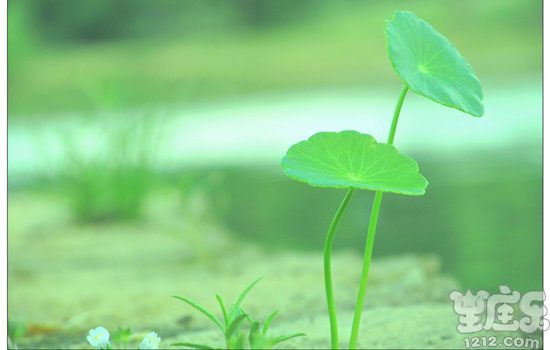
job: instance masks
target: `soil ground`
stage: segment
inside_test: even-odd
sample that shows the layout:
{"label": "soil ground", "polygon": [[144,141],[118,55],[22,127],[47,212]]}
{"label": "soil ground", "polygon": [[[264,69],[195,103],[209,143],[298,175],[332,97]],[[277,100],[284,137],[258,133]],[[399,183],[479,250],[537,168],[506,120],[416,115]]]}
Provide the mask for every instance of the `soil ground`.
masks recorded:
{"label": "soil ground", "polygon": [[[246,285],[260,276],[265,276],[242,305],[254,318],[262,320],[274,310],[281,310],[270,329],[273,335],[302,332],[308,335],[282,344],[286,348],[326,348],[330,342],[324,292],[321,249],[316,253],[268,250],[250,243],[236,242],[218,225],[205,223],[199,219],[181,218],[178,201],[165,194],[164,199],[151,206],[145,219],[140,223],[83,225],[72,221],[69,209],[57,196],[17,193],[9,197],[9,319],[25,323],[28,330],[26,336],[18,340],[18,347],[82,348],[87,346],[85,339],[88,329],[101,325],[113,331],[119,326],[130,327],[136,334],[136,340],[148,331],[156,331],[163,339],[163,346],[180,341],[204,343],[222,347],[222,337],[205,317],[171,296],[178,295],[185,296],[217,312],[215,293],[222,295],[227,302],[232,301]],[[359,346],[371,348],[464,348],[464,336],[456,333],[457,317],[448,298],[449,291],[460,289],[455,280],[441,273],[439,259],[433,256],[398,256],[374,260],[371,270]],[[356,252],[338,251],[333,258],[334,278],[342,345],[347,343],[362,259]]]}

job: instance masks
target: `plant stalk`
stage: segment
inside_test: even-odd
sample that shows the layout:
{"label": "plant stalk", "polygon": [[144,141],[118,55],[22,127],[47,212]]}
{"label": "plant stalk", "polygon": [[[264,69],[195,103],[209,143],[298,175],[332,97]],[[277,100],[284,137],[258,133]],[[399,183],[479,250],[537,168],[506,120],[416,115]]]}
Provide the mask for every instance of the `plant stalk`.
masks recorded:
{"label": "plant stalk", "polygon": [[326,237],[324,247],[324,276],[326,297],[329,315],[331,338],[331,349],[338,349],[338,328],[335,304],[334,299],[333,283],[332,280],[331,257],[333,242],[336,228],[344,212],[350,201],[354,191],[354,188],[349,188],[342,202],[336,212],[329,226]]}
{"label": "plant stalk", "polygon": [[[349,349],[356,349],[358,335],[365,295],[372,254],[374,246],[374,242],[378,219],[383,196],[383,191],[376,191],[372,207],[365,246],[362,271],[361,273],[360,284],[356,302],[349,345]],[[402,106],[408,90],[408,86],[404,86],[399,96],[394,112],[387,143],[392,145],[394,140],[397,126]]]}
{"label": "plant stalk", "polygon": [[408,91],[408,87],[404,86],[402,89],[397,102],[396,105],[394,112],[391,126],[387,141],[388,144],[393,144],[397,127],[398,122],[402,106],[406,95]]}

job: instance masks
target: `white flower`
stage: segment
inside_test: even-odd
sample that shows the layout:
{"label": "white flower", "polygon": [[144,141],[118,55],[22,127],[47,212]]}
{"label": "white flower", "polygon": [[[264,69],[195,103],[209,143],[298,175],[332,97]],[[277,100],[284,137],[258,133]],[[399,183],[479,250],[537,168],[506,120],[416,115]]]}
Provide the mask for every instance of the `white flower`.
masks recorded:
{"label": "white flower", "polygon": [[87,339],[90,344],[98,349],[108,349],[109,343],[109,339],[110,335],[108,331],[108,330],[101,326],[94,329],[90,329],[88,334]]}
{"label": "white flower", "polygon": [[139,350],[141,350],[158,349],[161,339],[155,332],[150,332],[143,340],[140,344],[139,346]]}

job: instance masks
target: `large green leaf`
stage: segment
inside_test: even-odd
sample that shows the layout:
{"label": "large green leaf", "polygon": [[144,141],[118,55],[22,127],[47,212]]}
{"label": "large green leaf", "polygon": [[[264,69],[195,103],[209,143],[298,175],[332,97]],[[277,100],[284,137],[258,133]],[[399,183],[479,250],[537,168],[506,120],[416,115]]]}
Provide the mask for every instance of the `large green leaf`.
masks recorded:
{"label": "large green leaf", "polygon": [[450,41],[437,31],[428,23],[408,11],[396,11],[392,20],[387,22],[385,31],[389,58],[395,70],[406,85],[415,92],[443,105],[458,109],[474,116],[482,116],[484,112],[482,101],[482,91],[480,83],[470,65],[462,56]]}
{"label": "large green leaf", "polygon": [[410,195],[423,195],[429,182],[419,173],[418,164],[409,157],[399,153],[393,145],[377,143],[372,136],[354,131],[343,131],[341,132],[321,132],[314,135],[306,141],[299,142],[291,147],[281,162],[284,172],[293,179],[318,187],[349,188],[349,187],[398,193]]}

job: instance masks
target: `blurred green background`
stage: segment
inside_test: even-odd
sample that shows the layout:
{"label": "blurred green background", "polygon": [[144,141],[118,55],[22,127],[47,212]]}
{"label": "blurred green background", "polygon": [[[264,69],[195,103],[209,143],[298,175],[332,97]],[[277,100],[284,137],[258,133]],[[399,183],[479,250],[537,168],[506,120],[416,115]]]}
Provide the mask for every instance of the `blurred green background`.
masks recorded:
{"label": "blurred green background", "polygon": [[[14,248],[20,226],[39,231],[49,210],[30,211],[37,206],[66,208],[68,214],[48,228],[60,234],[75,235],[66,225],[80,225],[98,233],[114,224],[139,225],[153,217],[155,225],[146,227],[161,236],[167,229],[162,220],[167,216],[193,224],[198,236],[215,225],[235,240],[258,243],[267,249],[320,252],[329,221],[344,192],[312,188],[287,180],[277,164],[288,146],[320,130],[356,129],[384,139],[401,85],[386,56],[383,25],[396,9],[410,9],[449,38],[471,63],[484,86],[486,115],[480,120],[434,104],[411,93],[406,99],[397,135],[398,147],[418,160],[424,175],[431,181],[425,197],[387,196],[383,204],[374,258],[411,253],[438,255],[444,272],[456,277],[464,288],[495,290],[503,284],[522,291],[542,288],[542,86],[542,3],[535,0],[434,1],[222,0],[191,1],[159,0],[12,0],[8,2],[9,21],[8,44],[10,260],[27,255],[25,248]],[[361,252],[369,216],[371,194],[363,192],[354,199],[335,240],[337,248]],[[168,213],[162,205],[173,200],[182,205]],[[216,242],[202,241],[198,245],[209,246]],[[11,279],[18,267],[10,266]]]}

